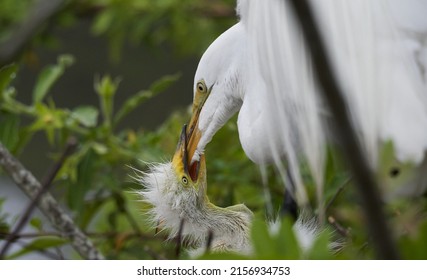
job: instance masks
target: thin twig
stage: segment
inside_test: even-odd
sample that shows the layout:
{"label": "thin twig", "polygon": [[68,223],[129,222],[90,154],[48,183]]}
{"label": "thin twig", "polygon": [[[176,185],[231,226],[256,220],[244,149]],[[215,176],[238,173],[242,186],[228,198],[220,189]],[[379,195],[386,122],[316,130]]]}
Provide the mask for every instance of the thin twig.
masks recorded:
{"label": "thin twig", "polygon": [[345,228],[340,224],[339,224],[333,216],[329,216],[328,218],[328,222],[335,228],[340,235],[344,237],[348,237],[350,232],[349,231],[349,230]]}
{"label": "thin twig", "polygon": [[179,228],[176,240],[176,249],[175,254],[177,259],[179,259],[180,253],[181,253],[182,243],[183,238],[182,237],[185,221],[184,219],[181,219]]}
{"label": "thin twig", "polygon": [[[95,248],[93,244],[81,230],[76,226],[74,222],[59,205],[55,198],[48,192],[47,192],[41,196],[38,202],[38,206],[45,216],[49,219],[53,226],[59,230],[63,236],[71,241],[71,244],[78,253],[85,259],[103,259],[102,254]],[[0,165],[10,176],[21,190],[29,196],[33,200],[36,198],[42,188],[40,182],[34,177],[32,173],[25,168],[16,158],[12,156],[6,148],[0,143]]]}
{"label": "thin twig", "polygon": [[42,191],[45,191],[49,189],[52,183],[59,171],[62,167],[64,164],[66,160],[75,150],[77,146],[77,142],[76,138],[72,137],[67,140],[66,146],[63,152],[60,157],[55,163],[49,170],[47,174],[42,181]]}
{"label": "thin twig", "polygon": [[327,213],[327,212],[335,201],[345,188],[347,185],[352,179],[352,177],[351,177],[347,179],[346,179],[338,189],[328,203],[325,209],[325,213]]}
{"label": "thin twig", "polygon": [[362,200],[365,217],[367,221],[369,231],[373,239],[377,257],[381,259],[399,259],[399,254],[392,238],[391,232],[386,222],[379,190],[372,173],[357,140],[358,138],[349,117],[346,104],[342,90],[336,80],[330,60],[323,40],[310,5],[307,0],[284,0],[289,3],[295,14],[303,33],[304,38],[312,60],[314,72],[321,89],[323,97],[332,113],[334,117],[333,120],[334,128],[340,142],[343,154],[353,175]]}

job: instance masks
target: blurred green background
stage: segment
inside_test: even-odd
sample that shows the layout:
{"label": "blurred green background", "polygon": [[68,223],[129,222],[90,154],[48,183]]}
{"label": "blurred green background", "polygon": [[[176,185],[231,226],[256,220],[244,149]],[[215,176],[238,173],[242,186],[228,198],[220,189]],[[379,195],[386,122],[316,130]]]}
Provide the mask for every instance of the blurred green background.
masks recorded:
{"label": "blurred green background", "polygon": [[[161,162],[170,159],[174,151],[182,125],[189,121],[192,98],[193,76],[202,53],[216,37],[236,22],[234,0],[78,0],[72,1],[0,0],[0,83],[0,141],[40,180],[45,177],[50,166],[54,165],[70,137],[76,137],[78,144],[76,151],[63,164],[51,187],[51,192],[108,259],[165,259],[188,258],[184,250],[177,256],[174,241],[165,241],[166,234],[155,235],[153,225],[148,222],[144,213],[149,206],[139,202],[132,191],[142,188],[131,179],[132,167],[145,171],[147,162]],[[254,254],[251,258],[277,259],[282,258],[311,258],[315,259],[372,258],[373,254],[349,177],[331,148],[325,173],[326,182],[325,201],[329,203],[327,215],[335,219],[310,252],[303,253],[299,246],[288,246],[296,241],[286,220],[280,232],[285,235],[270,236],[265,220],[273,219],[279,211],[283,195],[283,186],[272,168],[267,167],[267,192],[265,192],[258,167],[249,161],[240,147],[235,117],[214,137],[207,150],[208,192],[211,201],[222,207],[244,202],[257,216],[253,230]],[[6,258],[80,258],[77,254],[37,212]],[[427,252],[421,244],[426,240],[425,201],[407,202],[391,206],[388,213],[393,219],[405,258],[427,258]],[[0,172],[0,246],[19,218],[28,201],[17,194],[15,185]],[[36,30],[24,37],[28,41],[23,49],[7,63],[3,63],[6,45],[20,38],[24,30],[31,28],[48,3],[63,3],[52,16],[43,20]],[[313,204],[312,215],[316,214],[314,187],[307,168],[302,167]],[[329,241],[336,239],[345,241],[346,246],[338,253],[328,250]],[[235,258],[239,255],[208,255],[207,258]],[[271,193],[271,199],[264,194]]]}

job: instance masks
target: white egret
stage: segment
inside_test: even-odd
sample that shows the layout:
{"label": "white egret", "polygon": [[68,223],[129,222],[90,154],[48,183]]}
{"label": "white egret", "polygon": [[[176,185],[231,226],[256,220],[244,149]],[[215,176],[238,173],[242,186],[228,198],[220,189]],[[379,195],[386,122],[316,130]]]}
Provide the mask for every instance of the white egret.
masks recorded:
{"label": "white egret", "polygon": [[[191,163],[196,163],[200,160],[206,146],[221,127],[237,112],[239,136],[243,148],[248,157],[258,164],[275,163],[285,180],[287,176],[282,165],[283,158],[289,163],[291,175],[295,182],[297,200],[302,206],[307,200],[299,169],[300,160],[304,158],[307,162],[318,189],[319,198],[322,193],[326,144],[334,141],[329,132],[329,115],[317,93],[318,88],[314,80],[309,58],[299,28],[284,0],[237,0],[237,10],[240,21],[217,38],[209,47],[201,58],[195,75],[194,94],[209,89],[210,95],[200,112],[189,149]],[[427,61],[427,19],[421,9],[427,7],[427,1],[348,0],[311,0],[337,75],[346,95],[347,106],[362,147],[371,167],[379,172],[385,168],[388,179],[381,181],[383,190],[389,194],[417,195],[424,191],[427,185],[425,173],[420,171],[426,167],[425,154],[427,147],[427,93],[425,80]],[[393,157],[383,164],[380,159],[386,143],[392,143]],[[396,177],[404,178],[397,185],[384,183]],[[415,168],[405,169],[406,163]],[[396,176],[396,166],[400,172]]]}

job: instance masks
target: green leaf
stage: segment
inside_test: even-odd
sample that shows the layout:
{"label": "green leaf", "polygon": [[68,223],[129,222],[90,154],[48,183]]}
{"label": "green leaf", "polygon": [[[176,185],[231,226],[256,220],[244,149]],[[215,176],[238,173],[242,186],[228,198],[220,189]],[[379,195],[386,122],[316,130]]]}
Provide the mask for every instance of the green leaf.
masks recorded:
{"label": "green leaf", "polygon": [[29,224],[35,229],[39,231],[39,232],[42,231],[43,227],[42,222],[39,218],[33,218],[31,219]]}
{"label": "green leaf", "polygon": [[58,59],[56,65],[52,65],[45,67],[39,75],[33,92],[33,103],[37,103],[42,101],[56,81],[62,76],[66,68],[70,66],[74,63],[74,58],[70,55],[61,55]]}
{"label": "green leaf", "polygon": [[88,127],[94,127],[98,124],[97,123],[99,112],[97,108],[90,106],[80,106],[73,110],[71,114],[71,117],[76,120],[82,125]]}
{"label": "green leaf", "polygon": [[96,79],[94,87],[100,98],[102,113],[104,119],[104,123],[107,127],[111,127],[111,123],[113,110],[113,98],[118,88],[121,79],[115,78],[117,79],[112,80],[110,76],[105,76],[100,79]]}
{"label": "green leaf", "polygon": [[165,90],[169,87],[179,79],[181,75],[178,72],[177,74],[164,76],[155,82],[151,85],[149,90],[143,90],[138,92],[125,101],[123,105],[119,110],[116,115],[114,121],[114,125],[117,125],[123,118],[134,110],[146,101],[152,98],[158,94]]}
{"label": "green leaf", "polygon": [[68,243],[68,241],[62,238],[56,237],[41,237],[26,245],[25,246],[25,247],[18,251],[8,256],[8,259],[15,259],[19,257],[35,251],[45,250],[54,247],[58,247],[64,245]]}
{"label": "green leaf", "polygon": [[120,78],[117,78],[113,80],[112,79],[109,75],[102,77],[100,80],[98,77],[95,81],[95,85],[94,86],[95,90],[98,94],[99,95],[103,97],[110,97],[114,96],[116,92],[120,82]]}
{"label": "green leaf", "polygon": [[165,90],[178,80],[181,76],[181,74],[179,73],[175,73],[177,74],[163,76],[163,77],[153,83],[150,87],[150,91],[151,91],[155,94],[156,94]]}
{"label": "green leaf", "polygon": [[0,240],[7,238],[5,237],[7,236],[2,234],[8,234],[10,232],[10,228],[9,224],[8,224],[4,221],[0,220]]}
{"label": "green leaf", "polygon": [[276,245],[271,238],[268,230],[268,226],[263,219],[258,217],[259,218],[254,218],[252,226],[251,235],[256,256],[256,258],[263,259],[273,259],[272,251],[274,253]]}
{"label": "green leaf", "polygon": [[19,129],[20,119],[18,115],[0,112],[0,142],[2,142],[5,146],[7,148],[13,153],[16,151],[17,145],[19,141]]}
{"label": "green leaf", "polygon": [[333,259],[332,251],[330,248],[330,237],[332,236],[331,232],[327,230],[323,230],[316,238],[314,243],[310,249],[307,255],[307,259],[322,260]]}
{"label": "green leaf", "polygon": [[81,212],[79,216],[80,221],[79,224],[82,230],[85,230],[93,220],[95,216],[99,213],[99,211],[103,205],[107,201],[104,199],[99,199],[86,204],[85,207],[85,211]]}
{"label": "green leaf", "polygon": [[276,244],[275,249],[277,257],[278,256],[285,259],[300,259],[300,253],[301,255],[299,244],[295,236],[293,229],[293,223],[290,217],[286,217],[281,220],[281,225],[280,230],[278,234],[274,236],[274,240]]}
{"label": "green leaf", "polygon": [[114,125],[117,125],[124,117],[130,113],[147,100],[153,97],[153,92],[144,90],[137,93],[125,101],[125,102],[115,116],[114,121]]}
{"label": "green leaf", "polygon": [[86,153],[78,164],[77,169],[77,181],[71,185],[68,196],[70,208],[79,212],[81,212],[84,204],[84,198],[88,190],[91,188],[93,176],[95,175],[94,166],[96,160],[94,152],[90,148],[87,153]]}
{"label": "green leaf", "polygon": [[65,111],[60,109],[56,109],[52,103],[49,108],[45,103],[38,103],[34,106],[37,119],[30,127],[31,131],[43,130],[46,134],[50,144],[53,144],[55,139],[55,133],[64,127]]}
{"label": "green leaf", "polygon": [[399,241],[399,248],[401,249],[404,259],[419,260],[423,260],[427,259],[427,221],[424,221],[419,228],[417,235],[413,237],[407,236],[402,237]]}
{"label": "green leaf", "polygon": [[108,150],[108,147],[106,145],[96,142],[95,142],[91,144],[92,149],[99,155],[103,155],[107,154]]}
{"label": "green leaf", "polygon": [[108,30],[112,23],[114,18],[114,10],[108,9],[106,9],[98,15],[94,21],[94,22],[91,29],[94,34],[98,35],[104,33]]}
{"label": "green leaf", "polygon": [[18,67],[16,64],[13,64],[2,67],[0,70],[0,90],[1,96],[3,96],[3,92],[10,83],[16,76],[16,73],[18,69]]}

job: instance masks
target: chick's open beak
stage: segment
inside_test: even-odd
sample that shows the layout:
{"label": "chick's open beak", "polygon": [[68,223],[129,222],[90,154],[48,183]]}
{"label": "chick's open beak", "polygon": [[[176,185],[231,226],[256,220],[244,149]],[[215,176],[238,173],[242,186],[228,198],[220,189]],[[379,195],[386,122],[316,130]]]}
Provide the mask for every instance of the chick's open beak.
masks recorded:
{"label": "chick's open beak", "polygon": [[[179,172],[181,172],[190,178],[194,183],[198,180],[200,168],[200,160],[194,162],[190,164],[189,161],[189,152],[188,147],[190,138],[188,138],[187,132],[188,130],[187,125],[184,125],[181,131],[180,137],[178,143],[177,148],[172,161],[175,168]],[[193,135],[195,134],[191,134],[191,136]]]}

